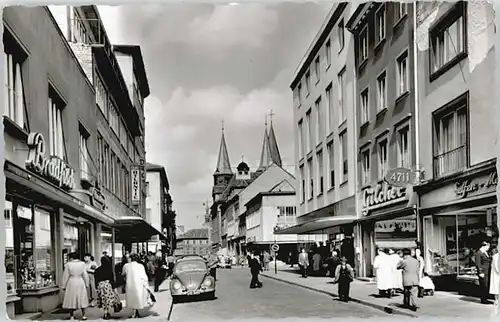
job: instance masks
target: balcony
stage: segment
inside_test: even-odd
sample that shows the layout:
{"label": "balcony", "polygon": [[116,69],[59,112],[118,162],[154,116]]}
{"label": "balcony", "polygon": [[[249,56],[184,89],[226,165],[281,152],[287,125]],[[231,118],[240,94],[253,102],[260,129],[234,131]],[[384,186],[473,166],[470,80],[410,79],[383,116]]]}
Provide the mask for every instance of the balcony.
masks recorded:
{"label": "balcony", "polygon": [[438,178],[446,176],[467,169],[468,150],[466,145],[462,146],[438,155],[434,157],[433,162],[434,174],[434,178]]}

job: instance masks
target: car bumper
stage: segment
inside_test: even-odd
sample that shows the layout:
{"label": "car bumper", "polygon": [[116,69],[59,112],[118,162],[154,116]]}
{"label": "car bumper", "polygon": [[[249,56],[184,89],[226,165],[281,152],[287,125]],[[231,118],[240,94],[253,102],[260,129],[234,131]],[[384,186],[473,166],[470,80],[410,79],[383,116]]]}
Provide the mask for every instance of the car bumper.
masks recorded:
{"label": "car bumper", "polygon": [[215,291],[215,288],[211,287],[210,288],[206,288],[202,289],[202,288],[195,290],[171,290],[171,295],[174,296],[195,296],[207,293],[210,293]]}

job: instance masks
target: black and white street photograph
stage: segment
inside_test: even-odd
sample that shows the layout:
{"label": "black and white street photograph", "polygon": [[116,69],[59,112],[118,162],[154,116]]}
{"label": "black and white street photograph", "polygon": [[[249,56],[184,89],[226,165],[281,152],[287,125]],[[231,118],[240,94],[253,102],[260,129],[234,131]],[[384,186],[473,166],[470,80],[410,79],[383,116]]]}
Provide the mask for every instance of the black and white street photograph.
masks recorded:
{"label": "black and white street photograph", "polygon": [[6,319],[36,321],[77,320],[142,320],[181,321],[316,318],[490,318],[499,314],[500,265],[498,185],[500,120],[497,93],[495,5],[489,1],[342,2],[250,2],[173,1],[164,3],[64,4],[11,5],[3,8],[4,141],[4,262]]}

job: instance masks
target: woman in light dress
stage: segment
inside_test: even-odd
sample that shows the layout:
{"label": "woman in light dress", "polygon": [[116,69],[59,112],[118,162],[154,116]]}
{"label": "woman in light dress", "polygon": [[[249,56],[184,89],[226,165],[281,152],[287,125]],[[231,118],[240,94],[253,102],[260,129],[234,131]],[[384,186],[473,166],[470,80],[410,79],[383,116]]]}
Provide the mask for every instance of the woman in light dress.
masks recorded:
{"label": "woman in light dress", "polygon": [[65,293],[62,307],[70,310],[70,319],[73,320],[75,310],[81,309],[82,313],[82,320],[87,320],[86,313],[86,309],[89,305],[88,297],[89,277],[87,272],[85,263],[79,260],[77,253],[72,253],[68,256],[70,261],[65,266],[62,282],[62,286],[61,288]]}
{"label": "woman in light dress", "polygon": [[131,254],[130,256],[131,262],[127,263],[123,266],[123,271],[122,273],[125,277],[125,289],[126,307],[133,309],[134,311],[132,318],[139,318],[139,310],[147,306],[149,293],[148,292],[148,277],[145,270],[144,265],[139,263],[139,258],[137,254]]}
{"label": "woman in light dress", "polygon": [[87,272],[89,276],[89,293],[88,297],[89,297],[90,306],[94,306],[97,299],[97,291],[96,289],[94,273],[97,267],[97,263],[94,261],[94,257],[90,254],[88,253],[84,255],[84,260]]}
{"label": "woman in light dress", "polygon": [[393,270],[392,269],[392,265],[389,257],[382,248],[378,248],[378,254],[375,258],[373,264],[374,269],[377,283],[377,288],[379,291],[379,295],[385,297],[390,297],[391,293],[392,285],[392,274]]}
{"label": "woman in light dress", "polygon": [[495,302],[496,308],[498,311],[499,299],[500,277],[500,271],[499,254],[498,250],[494,247],[494,254],[492,257],[491,265],[490,282],[490,294],[494,295],[495,297]]}

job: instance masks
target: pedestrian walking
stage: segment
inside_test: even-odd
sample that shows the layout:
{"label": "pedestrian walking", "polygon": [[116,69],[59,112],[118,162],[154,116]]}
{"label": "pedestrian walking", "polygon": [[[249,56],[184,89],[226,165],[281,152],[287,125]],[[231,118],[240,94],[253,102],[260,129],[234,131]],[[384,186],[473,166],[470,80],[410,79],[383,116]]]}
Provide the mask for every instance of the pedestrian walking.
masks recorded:
{"label": "pedestrian walking", "polygon": [[167,262],[167,276],[169,277],[173,274],[173,270],[175,265],[175,257],[171,254],[169,255],[168,255],[166,260]]}
{"label": "pedestrian walking", "polygon": [[374,270],[377,284],[377,288],[379,292],[379,296],[384,297],[390,298],[391,296],[393,285],[393,275],[392,277],[394,271],[392,265],[392,260],[389,255],[385,253],[384,249],[378,248],[377,255],[374,260],[373,265]]}
{"label": "pedestrian walking", "polygon": [[489,283],[491,264],[491,259],[488,253],[490,246],[489,242],[483,241],[479,249],[475,255],[475,264],[477,268],[477,271],[479,279],[480,296],[482,304],[490,304],[489,300],[488,302],[490,283]]}
{"label": "pedestrian walking", "polygon": [[154,280],[154,292],[159,292],[159,288],[165,279],[167,272],[167,263],[165,258],[162,254],[161,252],[158,252],[156,257],[155,266],[156,266]]}
{"label": "pedestrian walking", "polygon": [[69,261],[65,266],[62,282],[62,290],[65,292],[62,307],[70,310],[70,319],[74,320],[74,311],[80,309],[82,312],[82,320],[87,320],[86,309],[89,305],[88,293],[89,281],[89,276],[86,268],[86,264],[78,259],[78,255],[75,253],[71,253],[68,255]]}
{"label": "pedestrian walking", "polygon": [[250,287],[251,289],[256,288],[260,288],[264,285],[259,281],[258,276],[259,274],[262,270],[262,266],[258,259],[256,255],[252,253],[250,256],[250,262],[249,264],[252,278],[251,280]]}
{"label": "pedestrian walking", "polygon": [[298,262],[301,274],[303,278],[307,278],[307,270],[309,266],[309,258],[308,254],[305,250],[303,247],[299,255]]}
{"label": "pedestrian walking", "polygon": [[94,273],[97,292],[97,306],[102,309],[103,309],[104,313],[103,319],[108,320],[111,318],[111,311],[118,312],[121,310],[121,302],[117,292],[115,290],[116,285],[114,280],[112,263],[108,256],[103,256],[101,259],[101,265],[96,269]]}
{"label": "pedestrian walking", "polygon": [[335,274],[335,278],[334,283],[338,283],[338,291],[340,301],[349,302],[350,284],[354,279],[354,271],[352,267],[347,263],[347,258],[343,256],[340,261],[340,265],[337,266]]}
{"label": "pedestrian walking", "polygon": [[269,253],[266,251],[264,251],[263,256],[263,258],[264,270],[268,271],[269,269],[270,257],[271,257]]}
{"label": "pedestrian walking", "polygon": [[489,293],[495,296],[495,315],[498,315],[499,298],[500,278],[500,262],[499,253],[497,249],[496,248],[493,250],[494,254],[492,257],[491,267],[490,284],[490,288]]}
{"label": "pedestrian walking", "polygon": [[321,254],[319,253],[319,249],[317,249],[312,258],[313,260],[313,272],[315,276],[319,274],[321,266]]}
{"label": "pedestrian walking", "polygon": [[391,292],[390,290],[391,295],[393,295],[399,290],[403,290],[402,274],[401,270],[397,269],[399,263],[402,259],[402,255],[395,253],[393,249],[389,249],[388,254],[390,259],[391,273]]}
{"label": "pedestrian walking", "polygon": [[89,302],[89,306],[93,307],[95,305],[95,301],[97,296],[96,286],[95,285],[94,272],[97,267],[97,263],[94,261],[94,257],[89,253],[84,254],[84,260],[86,268],[89,278],[89,296],[88,294]]}
{"label": "pedestrian walking", "polygon": [[408,249],[404,249],[403,254],[404,258],[398,264],[397,268],[402,270],[402,275],[404,291],[404,296],[403,305],[413,311],[417,311],[418,307],[417,304],[417,300],[419,281],[419,268],[420,264],[418,260],[411,256],[411,251]]}
{"label": "pedestrian walking", "polygon": [[147,306],[148,298],[148,277],[143,264],[139,263],[140,260],[137,254],[130,254],[131,262],[126,264],[123,268],[123,272],[126,282],[125,286],[126,288],[126,306],[134,311],[132,318],[139,318],[139,310],[140,310]]}
{"label": "pedestrian walking", "polygon": [[333,251],[331,254],[331,256],[326,260],[328,272],[330,277],[335,278],[335,274],[337,266],[340,264],[340,259],[339,259],[337,251]]}
{"label": "pedestrian walking", "polygon": [[425,261],[421,254],[421,251],[418,247],[416,250],[415,248],[415,257],[419,262],[419,277],[418,296],[419,298],[423,298],[424,296],[424,285],[420,285],[420,283],[423,279],[424,277],[425,265]]}
{"label": "pedestrian walking", "polygon": [[210,270],[210,274],[217,282],[216,274],[218,262],[219,260],[217,256],[212,252],[209,257],[208,263]]}

